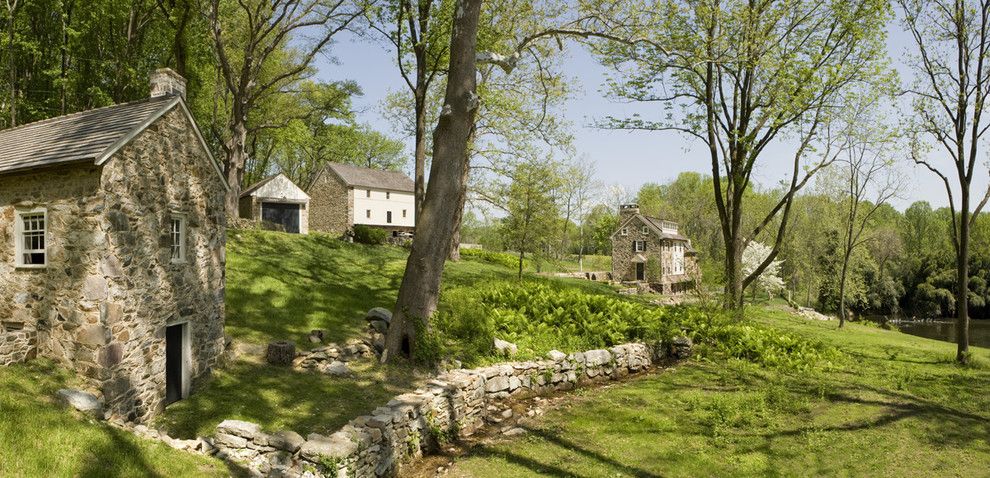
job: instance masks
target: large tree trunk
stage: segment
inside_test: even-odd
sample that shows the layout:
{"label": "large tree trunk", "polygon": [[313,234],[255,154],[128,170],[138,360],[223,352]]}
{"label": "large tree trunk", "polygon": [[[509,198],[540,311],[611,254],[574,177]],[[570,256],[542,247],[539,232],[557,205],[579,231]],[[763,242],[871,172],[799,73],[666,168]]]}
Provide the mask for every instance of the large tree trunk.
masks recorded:
{"label": "large tree trunk", "polygon": [[226,146],[226,175],[229,187],[226,199],[227,218],[238,218],[238,201],[241,190],[247,157],[247,126],[244,121],[238,119],[242,116],[235,110],[234,117],[230,125],[231,136],[228,140]]}
{"label": "large tree trunk", "polygon": [[419,224],[425,197],[425,172],[426,150],[426,134],[427,129],[426,120],[426,95],[425,78],[419,78],[420,83],[415,94],[415,112],[416,116],[415,125],[414,190],[414,224]]}
{"label": "large tree trunk", "polygon": [[444,265],[450,251],[454,234],[459,227],[467,185],[468,145],[475,127],[475,120],[479,104],[476,89],[476,49],[478,25],[482,0],[460,0],[456,8],[450,51],[450,66],[444,107],[434,134],[431,172],[422,211],[401,285],[382,360],[387,361],[396,357],[409,357],[414,356],[418,332],[428,330],[430,318],[436,310]]}

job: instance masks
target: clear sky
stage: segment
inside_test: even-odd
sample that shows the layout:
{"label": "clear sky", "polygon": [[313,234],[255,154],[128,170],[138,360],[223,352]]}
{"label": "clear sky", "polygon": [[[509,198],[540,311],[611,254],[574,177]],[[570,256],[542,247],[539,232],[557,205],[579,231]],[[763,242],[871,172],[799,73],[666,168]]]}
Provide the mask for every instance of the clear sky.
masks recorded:
{"label": "clear sky", "polygon": [[[603,130],[593,126],[594,121],[609,115],[623,117],[635,111],[648,112],[643,106],[613,102],[601,92],[606,72],[592,56],[573,43],[569,48],[564,66],[565,73],[577,82],[574,95],[566,104],[563,115],[573,126],[577,154],[595,163],[599,180],[606,185],[620,185],[633,192],[646,182],[663,182],[674,178],[683,171],[696,171],[710,174],[710,164],[704,144],[673,132],[639,132]],[[379,44],[348,35],[340,38],[329,53],[335,60],[320,63],[318,77],[324,80],[355,80],[364,91],[364,96],[355,99],[360,121],[394,134],[391,123],[382,117],[380,104],[388,93],[406,88],[394,64],[394,54]],[[936,208],[948,204],[942,184],[933,174],[903,158],[901,164],[911,183],[901,198],[895,201],[895,207],[902,209],[916,200],[927,200]],[[764,153],[763,160],[754,175],[759,184],[770,187],[789,177],[792,144],[778,142]],[[907,77],[901,62],[911,39],[895,22],[889,26],[888,49],[894,65],[906,82]],[[984,156],[980,161],[986,161],[988,148],[984,148]],[[403,138],[408,142],[411,157],[411,138]],[[981,178],[978,184],[985,185],[987,179]]]}

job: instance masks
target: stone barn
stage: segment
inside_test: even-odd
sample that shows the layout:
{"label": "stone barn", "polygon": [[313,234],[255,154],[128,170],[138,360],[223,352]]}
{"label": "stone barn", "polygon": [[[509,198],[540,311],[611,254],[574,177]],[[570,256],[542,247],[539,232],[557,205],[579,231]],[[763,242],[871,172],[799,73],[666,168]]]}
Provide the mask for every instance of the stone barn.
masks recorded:
{"label": "stone barn", "polygon": [[308,222],[310,197],[286,176],[281,173],[262,180],[243,191],[239,200],[239,218],[273,224],[288,233],[296,233],[307,234],[309,227]]}
{"label": "stone barn", "polygon": [[228,188],[218,163],[212,158],[184,100],[186,81],[169,69],[153,72],[149,99],[67,115],[0,131],[0,365],[43,356],[76,370],[90,391],[102,396],[108,416],[140,421],[150,418],[167,404],[187,396],[194,381],[215,366],[224,349],[225,225],[224,195]]}
{"label": "stone barn", "polygon": [[619,226],[612,236],[612,268],[613,280],[646,286],[658,292],[668,294],[681,292],[691,289],[700,278],[697,266],[696,254],[689,239],[679,233],[679,227],[676,223],[640,214],[638,204],[623,204],[619,210]]}

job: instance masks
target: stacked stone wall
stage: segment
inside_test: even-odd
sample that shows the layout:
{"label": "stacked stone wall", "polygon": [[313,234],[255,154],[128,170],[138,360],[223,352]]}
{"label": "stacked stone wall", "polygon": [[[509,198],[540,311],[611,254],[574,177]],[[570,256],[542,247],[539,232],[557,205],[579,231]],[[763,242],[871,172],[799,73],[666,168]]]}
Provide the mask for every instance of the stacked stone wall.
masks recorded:
{"label": "stacked stone wall", "polygon": [[356,418],[338,431],[328,436],[309,434],[305,440],[293,432],[263,433],[257,425],[238,421],[227,421],[219,425],[213,445],[217,447],[222,458],[245,464],[251,469],[265,475],[288,476],[378,477],[399,475],[402,464],[432,451],[448,441],[473,435],[483,427],[494,405],[504,401],[544,395],[595,382],[617,379],[650,369],[660,357],[661,349],[635,343],[617,346],[606,350],[594,350],[570,354],[551,352],[550,359],[508,363],[470,370],[459,369],[442,374],[417,391],[398,396],[369,415]]}
{"label": "stacked stone wall", "polygon": [[351,212],[353,208],[353,198],[351,191],[341,179],[332,171],[325,169],[306,192],[310,196],[308,225],[310,230],[334,234],[343,234],[352,227]]}

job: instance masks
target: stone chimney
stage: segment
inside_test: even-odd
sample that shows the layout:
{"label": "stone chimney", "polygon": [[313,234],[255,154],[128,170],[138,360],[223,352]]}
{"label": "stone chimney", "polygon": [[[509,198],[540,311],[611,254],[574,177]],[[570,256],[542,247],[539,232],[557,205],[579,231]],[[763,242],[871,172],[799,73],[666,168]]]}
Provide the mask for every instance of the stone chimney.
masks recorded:
{"label": "stone chimney", "polygon": [[628,217],[636,215],[640,212],[638,204],[632,203],[622,204],[619,207],[619,220],[620,224],[625,221]]}
{"label": "stone chimney", "polygon": [[152,72],[150,76],[150,97],[154,98],[164,96],[169,96],[176,95],[181,96],[185,101],[186,97],[186,80],[176,72],[169,68],[161,68]]}

